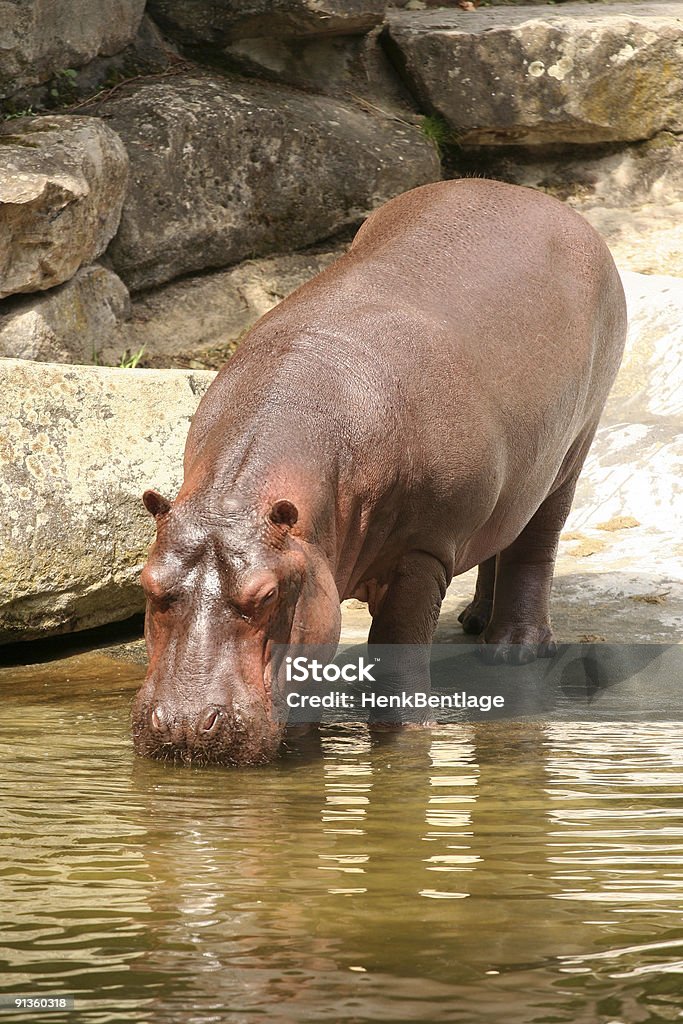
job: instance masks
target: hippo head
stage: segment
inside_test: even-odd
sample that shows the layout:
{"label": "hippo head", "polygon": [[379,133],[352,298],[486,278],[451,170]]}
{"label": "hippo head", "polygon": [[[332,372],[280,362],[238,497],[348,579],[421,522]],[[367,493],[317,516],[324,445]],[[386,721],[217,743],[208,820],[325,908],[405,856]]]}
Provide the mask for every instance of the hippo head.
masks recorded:
{"label": "hippo head", "polygon": [[278,644],[337,645],[340,627],[339,597],[330,570],[318,547],[306,538],[306,524],[301,524],[296,504],[286,499],[271,501],[257,511],[236,499],[208,512],[205,501],[179,496],[172,505],[155,491],[146,491],[143,501],[157,522],[157,535],[141,577],[147,600],[145,631],[149,662],[148,673],[133,705],[133,732],[135,748],[138,754],[183,762],[240,765],[263,763],[275,757],[286,728],[274,662]]}

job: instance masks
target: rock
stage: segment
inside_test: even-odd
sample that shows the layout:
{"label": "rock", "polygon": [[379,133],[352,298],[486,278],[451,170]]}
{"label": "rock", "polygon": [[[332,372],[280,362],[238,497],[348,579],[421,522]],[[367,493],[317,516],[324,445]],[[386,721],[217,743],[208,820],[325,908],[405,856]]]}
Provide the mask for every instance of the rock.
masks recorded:
{"label": "rock", "polygon": [[[680,418],[683,414],[683,278],[662,275],[646,275],[621,270],[628,307],[629,327],[627,343],[619,374],[610,394],[603,418],[603,424],[663,423],[668,420],[672,428],[680,432]],[[683,496],[683,477],[674,489]],[[605,518],[617,513],[617,509],[605,508]],[[645,502],[649,496],[644,495],[638,500]],[[639,516],[637,509],[630,514]]]}
{"label": "rock", "polygon": [[24,87],[46,81],[59,71],[83,66],[99,54],[112,55],[123,49],[135,36],[145,8],[145,0],[117,0],[113,3],[94,3],[90,0],[74,0],[45,3],[41,0],[4,0],[0,6],[0,98],[7,97]]}
{"label": "rock", "polygon": [[180,371],[128,370],[43,364],[14,360],[0,360],[0,385],[3,396],[0,435],[0,643],[74,631],[126,618],[144,608],[138,577],[155,529],[139,497],[146,487],[154,486],[168,494],[175,494],[181,482],[183,449],[191,417],[214,374]]}
{"label": "rock", "polygon": [[131,165],[130,184],[118,233],[108,250],[115,269],[131,289],[149,288],[190,272],[227,266],[249,257],[304,247],[362,220],[371,209],[404,190],[440,177],[439,157],[418,128],[386,117],[373,116],[353,104],[260,84],[204,77],[175,79],[142,86],[135,93],[100,103],[97,111],[121,135],[128,149]]}
{"label": "rock", "polygon": [[[624,359],[579,483],[560,549],[559,575],[574,578],[559,587],[586,629],[604,606],[614,609],[609,639],[620,642],[662,642],[680,639],[683,576],[679,528],[683,518],[683,436],[680,427],[683,410],[683,283],[680,278],[642,275],[622,272],[629,311],[629,332]],[[634,604],[650,595],[663,595],[656,608],[636,619]]]}
{"label": "rock", "polygon": [[357,101],[361,98],[371,103],[370,111],[376,106],[409,118],[418,110],[414,100],[395,72],[380,41],[380,28],[361,36],[334,36],[307,38],[285,38],[272,36],[238,40],[222,49],[222,57],[232,69],[241,73],[293,85],[336,97],[352,96]]}
{"label": "rock", "polygon": [[[216,369],[224,363],[240,338],[257,320],[291,292],[323,269],[346,250],[346,246],[339,246],[333,251],[294,254],[245,262],[232,269],[181,280],[142,294],[133,302],[131,319],[118,331],[113,361],[118,364],[122,348],[134,354],[144,348],[145,366],[193,365],[197,362]],[[107,361],[106,354],[100,361]]]}
{"label": "rock", "polygon": [[129,293],[123,282],[111,271],[97,264],[83,268],[68,282],[43,294],[6,300],[0,304],[0,356],[47,362],[91,363],[109,361],[118,365],[125,349],[121,344],[120,327],[130,314]]}
{"label": "rock", "polygon": [[594,178],[587,192],[579,191],[567,199],[605,238],[620,266],[647,274],[683,275],[683,139],[664,133],[652,140],[603,159],[593,169]]}
{"label": "rock", "polygon": [[5,124],[0,130],[0,299],[15,293],[47,289],[68,280],[81,265],[91,262],[103,253],[118,227],[127,184],[128,162],[125,148],[115,133],[99,119],[87,117],[53,116],[23,119]]}
{"label": "rock", "polygon": [[20,89],[0,105],[0,110],[13,118],[23,116],[22,112],[56,112],[78,106],[92,99],[95,94],[109,89],[124,79],[162,73],[183,60],[178,50],[161,32],[149,17],[145,15],[132,42],[123,49],[110,56],[98,56],[82,67],[56,71],[47,81]]}
{"label": "rock", "polygon": [[80,69],[72,79],[74,96],[78,100],[87,100],[102,88],[108,88],[126,78],[136,75],[143,76],[163,72],[182,60],[178,49],[161,32],[158,27],[146,13],[142,19],[134,39],[122,50],[111,56],[99,56]]}
{"label": "rock", "polygon": [[618,149],[612,146],[590,149],[582,153],[578,148],[564,154],[539,160],[531,151],[514,150],[499,160],[488,152],[481,162],[488,174],[519,184],[542,189],[561,198],[587,218],[606,240],[620,266],[643,273],[683,275],[683,139],[669,133],[662,133],[651,140]]}
{"label": "rock", "polygon": [[386,4],[385,0],[224,0],[219,4],[206,0],[149,0],[148,11],[170,35],[182,43],[222,48],[237,39],[253,37],[281,37],[364,33],[383,20]]}
{"label": "rock", "polygon": [[621,209],[592,207],[581,212],[607,240],[613,254],[623,267],[646,274],[683,275],[683,238],[681,234],[681,224],[683,220],[683,202],[679,202],[664,207],[647,205]]}
{"label": "rock", "polygon": [[683,131],[683,27],[680,4],[666,3],[601,5],[568,4],[556,8],[514,7],[468,12],[445,10],[416,13],[396,12],[389,15],[387,43],[392,56],[425,108],[447,120],[462,146],[563,143],[591,143],[648,139],[661,130]]}
{"label": "rock", "polygon": [[545,190],[573,205],[595,205],[622,208],[629,205],[658,204],[663,206],[683,199],[683,139],[670,133],[662,133],[651,140],[623,147],[605,146],[587,149],[579,147],[554,155],[545,153],[541,160],[532,150],[513,150],[500,157],[500,151],[488,150],[486,155],[495,174],[515,183]]}

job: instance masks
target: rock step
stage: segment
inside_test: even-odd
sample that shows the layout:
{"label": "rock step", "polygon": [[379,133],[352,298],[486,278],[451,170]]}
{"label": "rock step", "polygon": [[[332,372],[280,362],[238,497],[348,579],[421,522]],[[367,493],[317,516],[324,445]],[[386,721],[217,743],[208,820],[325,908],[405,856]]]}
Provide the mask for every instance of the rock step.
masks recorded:
{"label": "rock step", "polygon": [[461,146],[565,144],[644,140],[663,130],[683,132],[683,8],[680,3],[593,4],[571,3],[551,7],[519,6],[465,12],[451,9],[389,13],[385,37],[390,54],[424,108],[446,119]]}
{"label": "rock step", "polygon": [[134,354],[144,348],[144,365],[149,366],[201,366],[218,369],[223,365],[242,337],[257,320],[293,291],[328,266],[349,247],[346,243],[324,251],[294,253],[246,261],[232,268],[174,281],[163,287],[139,294],[132,303],[132,316],[116,334],[116,346],[112,352],[104,351],[102,361],[118,365],[123,349]]}
{"label": "rock step", "polygon": [[116,274],[98,263],[79,269],[69,281],[60,286],[36,295],[15,297],[0,304],[0,356],[45,362],[59,362],[88,364],[110,362],[119,365],[126,347],[122,333],[124,324],[130,315],[130,302],[128,290]]}

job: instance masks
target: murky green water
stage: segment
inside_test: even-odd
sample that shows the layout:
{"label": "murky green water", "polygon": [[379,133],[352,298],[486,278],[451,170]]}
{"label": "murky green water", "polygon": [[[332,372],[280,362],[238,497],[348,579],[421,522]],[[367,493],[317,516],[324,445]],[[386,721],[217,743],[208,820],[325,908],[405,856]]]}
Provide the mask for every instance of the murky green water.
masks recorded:
{"label": "murky green water", "polygon": [[[362,727],[323,735],[319,749],[301,748],[271,767],[248,771],[176,769],[134,759],[128,738],[128,709],[142,670],[92,655],[35,669],[3,670],[0,733],[0,925],[3,993],[73,993],[78,1007],[68,1020],[107,1022],[320,1021],[503,1022],[507,1024],[675,1021],[683,1017],[683,730],[679,724],[491,724],[454,726],[372,740]],[[65,1020],[65,1015],[10,1014],[7,1020]]]}

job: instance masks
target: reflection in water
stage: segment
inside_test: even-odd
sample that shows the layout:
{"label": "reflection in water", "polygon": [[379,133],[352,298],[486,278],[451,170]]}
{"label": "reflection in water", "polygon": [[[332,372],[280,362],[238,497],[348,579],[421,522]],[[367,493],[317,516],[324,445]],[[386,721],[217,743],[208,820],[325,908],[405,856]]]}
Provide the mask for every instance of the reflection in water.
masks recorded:
{"label": "reflection in water", "polygon": [[567,1022],[680,1020],[683,876],[683,736],[679,725],[476,723],[373,737],[361,726],[324,731],[321,752],[301,747],[271,767],[249,771],[176,769],[132,758],[127,713],[140,670],[88,656],[40,669],[4,670],[0,776],[0,896],[2,992],[72,992],[78,1000],[73,1020],[102,1022],[251,1020],[262,1015],[273,1021]]}
{"label": "reflection in water", "polygon": [[[319,869],[340,875],[339,885],[330,885],[328,892],[332,895],[353,895],[368,892],[362,878],[344,878],[345,875],[365,875],[369,854],[363,851],[362,837],[366,835],[365,824],[372,786],[372,763],[370,757],[370,743],[368,737],[362,732],[345,736],[324,739],[324,802],[321,812],[323,847],[326,837],[334,837],[332,843],[336,852],[319,852]],[[341,849],[342,837],[349,838],[350,842]]]}
{"label": "reflection in water", "polygon": [[[555,725],[548,728],[550,750],[547,765],[553,803],[549,812],[555,854],[551,860],[557,865],[558,898],[591,900],[610,905],[637,903],[636,913],[649,914],[648,904],[679,901],[683,895],[680,871],[682,857],[671,850],[671,839],[683,836],[681,813],[681,766],[683,762],[683,731],[677,730],[659,750],[660,730],[647,725],[632,725],[627,729],[617,723],[603,723],[600,727],[587,725]],[[591,886],[582,885],[588,870]]]}
{"label": "reflection in water", "polygon": [[475,763],[472,727],[465,725],[456,730],[433,730],[429,753],[433,771],[429,778],[430,789],[425,816],[427,829],[423,837],[425,841],[434,844],[435,852],[424,858],[429,871],[442,873],[438,887],[424,887],[419,894],[424,897],[437,898],[456,898],[469,896],[469,890],[460,892],[453,886],[457,883],[459,890],[466,887],[466,877],[481,858],[473,851],[472,810],[477,794],[478,769]]}

